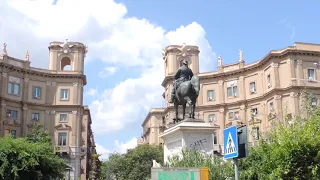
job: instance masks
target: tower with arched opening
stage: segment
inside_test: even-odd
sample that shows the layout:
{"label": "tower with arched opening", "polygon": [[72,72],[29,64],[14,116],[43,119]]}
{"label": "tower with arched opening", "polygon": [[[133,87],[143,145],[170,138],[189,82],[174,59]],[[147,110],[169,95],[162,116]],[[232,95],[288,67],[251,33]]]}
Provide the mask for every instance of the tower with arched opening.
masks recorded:
{"label": "tower with arched opening", "polygon": [[51,42],[49,46],[49,51],[50,55],[49,60],[49,70],[51,70],[63,73],[69,71],[77,72],[83,74],[84,72],[84,59],[87,52],[87,48],[84,44],[77,42],[70,42],[67,40],[64,42]]}

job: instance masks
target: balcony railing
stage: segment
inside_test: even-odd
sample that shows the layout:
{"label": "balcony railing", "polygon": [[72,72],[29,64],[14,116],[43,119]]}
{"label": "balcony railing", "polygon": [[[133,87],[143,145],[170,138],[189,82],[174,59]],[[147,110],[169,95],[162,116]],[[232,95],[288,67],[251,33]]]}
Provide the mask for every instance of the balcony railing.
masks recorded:
{"label": "balcony railing", "polygon": [[213,147],[213,151],[221,152],[219,151],[221,151],[220,146],[219,144],[214,144]]}
{"label": "balcony railing", "polygon": [[55,151],[58,152],[69,152],[69,146],[62,146],[56,145],[55,147]]}

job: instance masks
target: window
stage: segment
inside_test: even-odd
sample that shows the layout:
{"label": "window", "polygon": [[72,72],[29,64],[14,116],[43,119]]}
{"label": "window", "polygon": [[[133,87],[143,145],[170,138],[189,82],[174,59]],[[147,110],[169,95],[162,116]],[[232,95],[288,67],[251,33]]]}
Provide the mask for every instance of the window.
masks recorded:
{"label": "window", "polygon": [[239,120],[240,119],[239,112],[240,111],[236,111],[234,112],[229,112],[229,114],[228,115],[230,120]]}
{"label": "window", "polygon": [[214,145],[218,144],[217,137],[217,133],[215,132],[213,132],[213,143]]}
{"label": "window", "polygon": [[11,132],[10,132],[12,137],[15,138],[16,138],[16,130],[11,130]]}
{"label": "window", "polygon": [[234,116],[235,120],[239,120],[240,119],[239,114],[239,112],[237,110],[235,113],[234,111]]}
{"label": "window", "polygon": [[234,87],[228,87],[227,90],[227,96],[229,97],[233,97],[231,96],[237,97],[238,95],[238,90],[237,86],[232,86]]}
{"label": "window", "polygon": [[255,82],[251,82],[250,85],[250,93],[252,94],[256,92],[256,86]]}
{"label": "window", "polygon": [[259,140],[259,128],[258,127],[254,127],[253,130],[253,136],[254,140]]}
{"label": "window", "polygon": [[60,99],[64,100],[68,100],[69,96],[69,90],[67,89],[61,89],[61,92]]}
{"label": "window", "polygon": [[32,113],[32,120],[37,121],[39,120],[39,113]]}
{"label": "window", "polygon": [[9,82],[8,87],[8,92],[9,94],[18,95],[20,94],[20,84],[15,83],[13,82]]}
{"label": "window", "polygon": [[268,88],[272,87],[271,82],[271,76],[270,73],[267,77],[267,86]]}
{"label": "window", "polygon": [[209,122],[215,121],[215,114],[211,114],[208,116]]}
{"label": "window", "polygon": [[14,130],[6,129],[5,132],[5,137],[9,136],[10,135],[14,138],[16,138],[16,130]]}
{"label": "window", "polygon": [[208,101],[213,101],[215,97],[214,92],[214,90],[209,90],[208,89],[207,94]]}
{"label": "window", "polygon": [[229,112],[228,116],[230,118],[228,119],[233,119],[234,117],[234,113],[233,112]]}
{"label": "window", "polygon": [[308,80],[315,80],[315,74],[314,69],[308,69]]}
{"label": "window", "polygon": [[270,102],[269,107],[270,109],[269,110],[270,112],[274,112],[274,106],[273,102]]}
{"label": "window", "polygon": [[7,110],[6,117],[9,118],[16,118],[14,119],[18,118],[18,112],[14,110]]}
{"label": "window", "polygon": [[317,106],[317,98],[313,97],[311,99],[311,105],[313,106]]}
{"label": "window", "polygon": [[66,146],[67,144],[67,133],[58,133],[58,145],[61,146]]}
{"label": "window", "polygon": [[67,114],[60,114],[60,121],[67,121]]}
{"label": "window", "polygon": [[253,116],[257,116],[258,114],[258,109],[256,108],[255,108],[251,109],[251,111]]}
{"label": "window", "polygon": [[34,87],[33,90],[33,98],[36,99],[40,99],[41,97],[41,88],[37,87]]}

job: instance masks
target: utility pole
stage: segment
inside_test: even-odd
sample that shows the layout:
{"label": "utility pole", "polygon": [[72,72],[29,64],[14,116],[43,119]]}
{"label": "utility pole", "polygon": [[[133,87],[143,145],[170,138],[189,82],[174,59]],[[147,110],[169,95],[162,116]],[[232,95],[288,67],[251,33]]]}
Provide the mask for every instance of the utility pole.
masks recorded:
{"label": "utility pole", "polygon": [[239,180],[239,173],[238,162],[238,158],[233,158],[234,166],[235,176],[235,180]]}

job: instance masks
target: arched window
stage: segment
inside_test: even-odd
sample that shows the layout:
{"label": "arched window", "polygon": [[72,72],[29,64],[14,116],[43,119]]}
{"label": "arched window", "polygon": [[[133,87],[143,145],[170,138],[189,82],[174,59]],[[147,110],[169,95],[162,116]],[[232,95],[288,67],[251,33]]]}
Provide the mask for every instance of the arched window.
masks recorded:
{"label": "arched window", "polygon": [[72,70],[71,63],[71,59],[68,57],[63,57],[61,60],[61,70],[65,71],[69,71]]}

